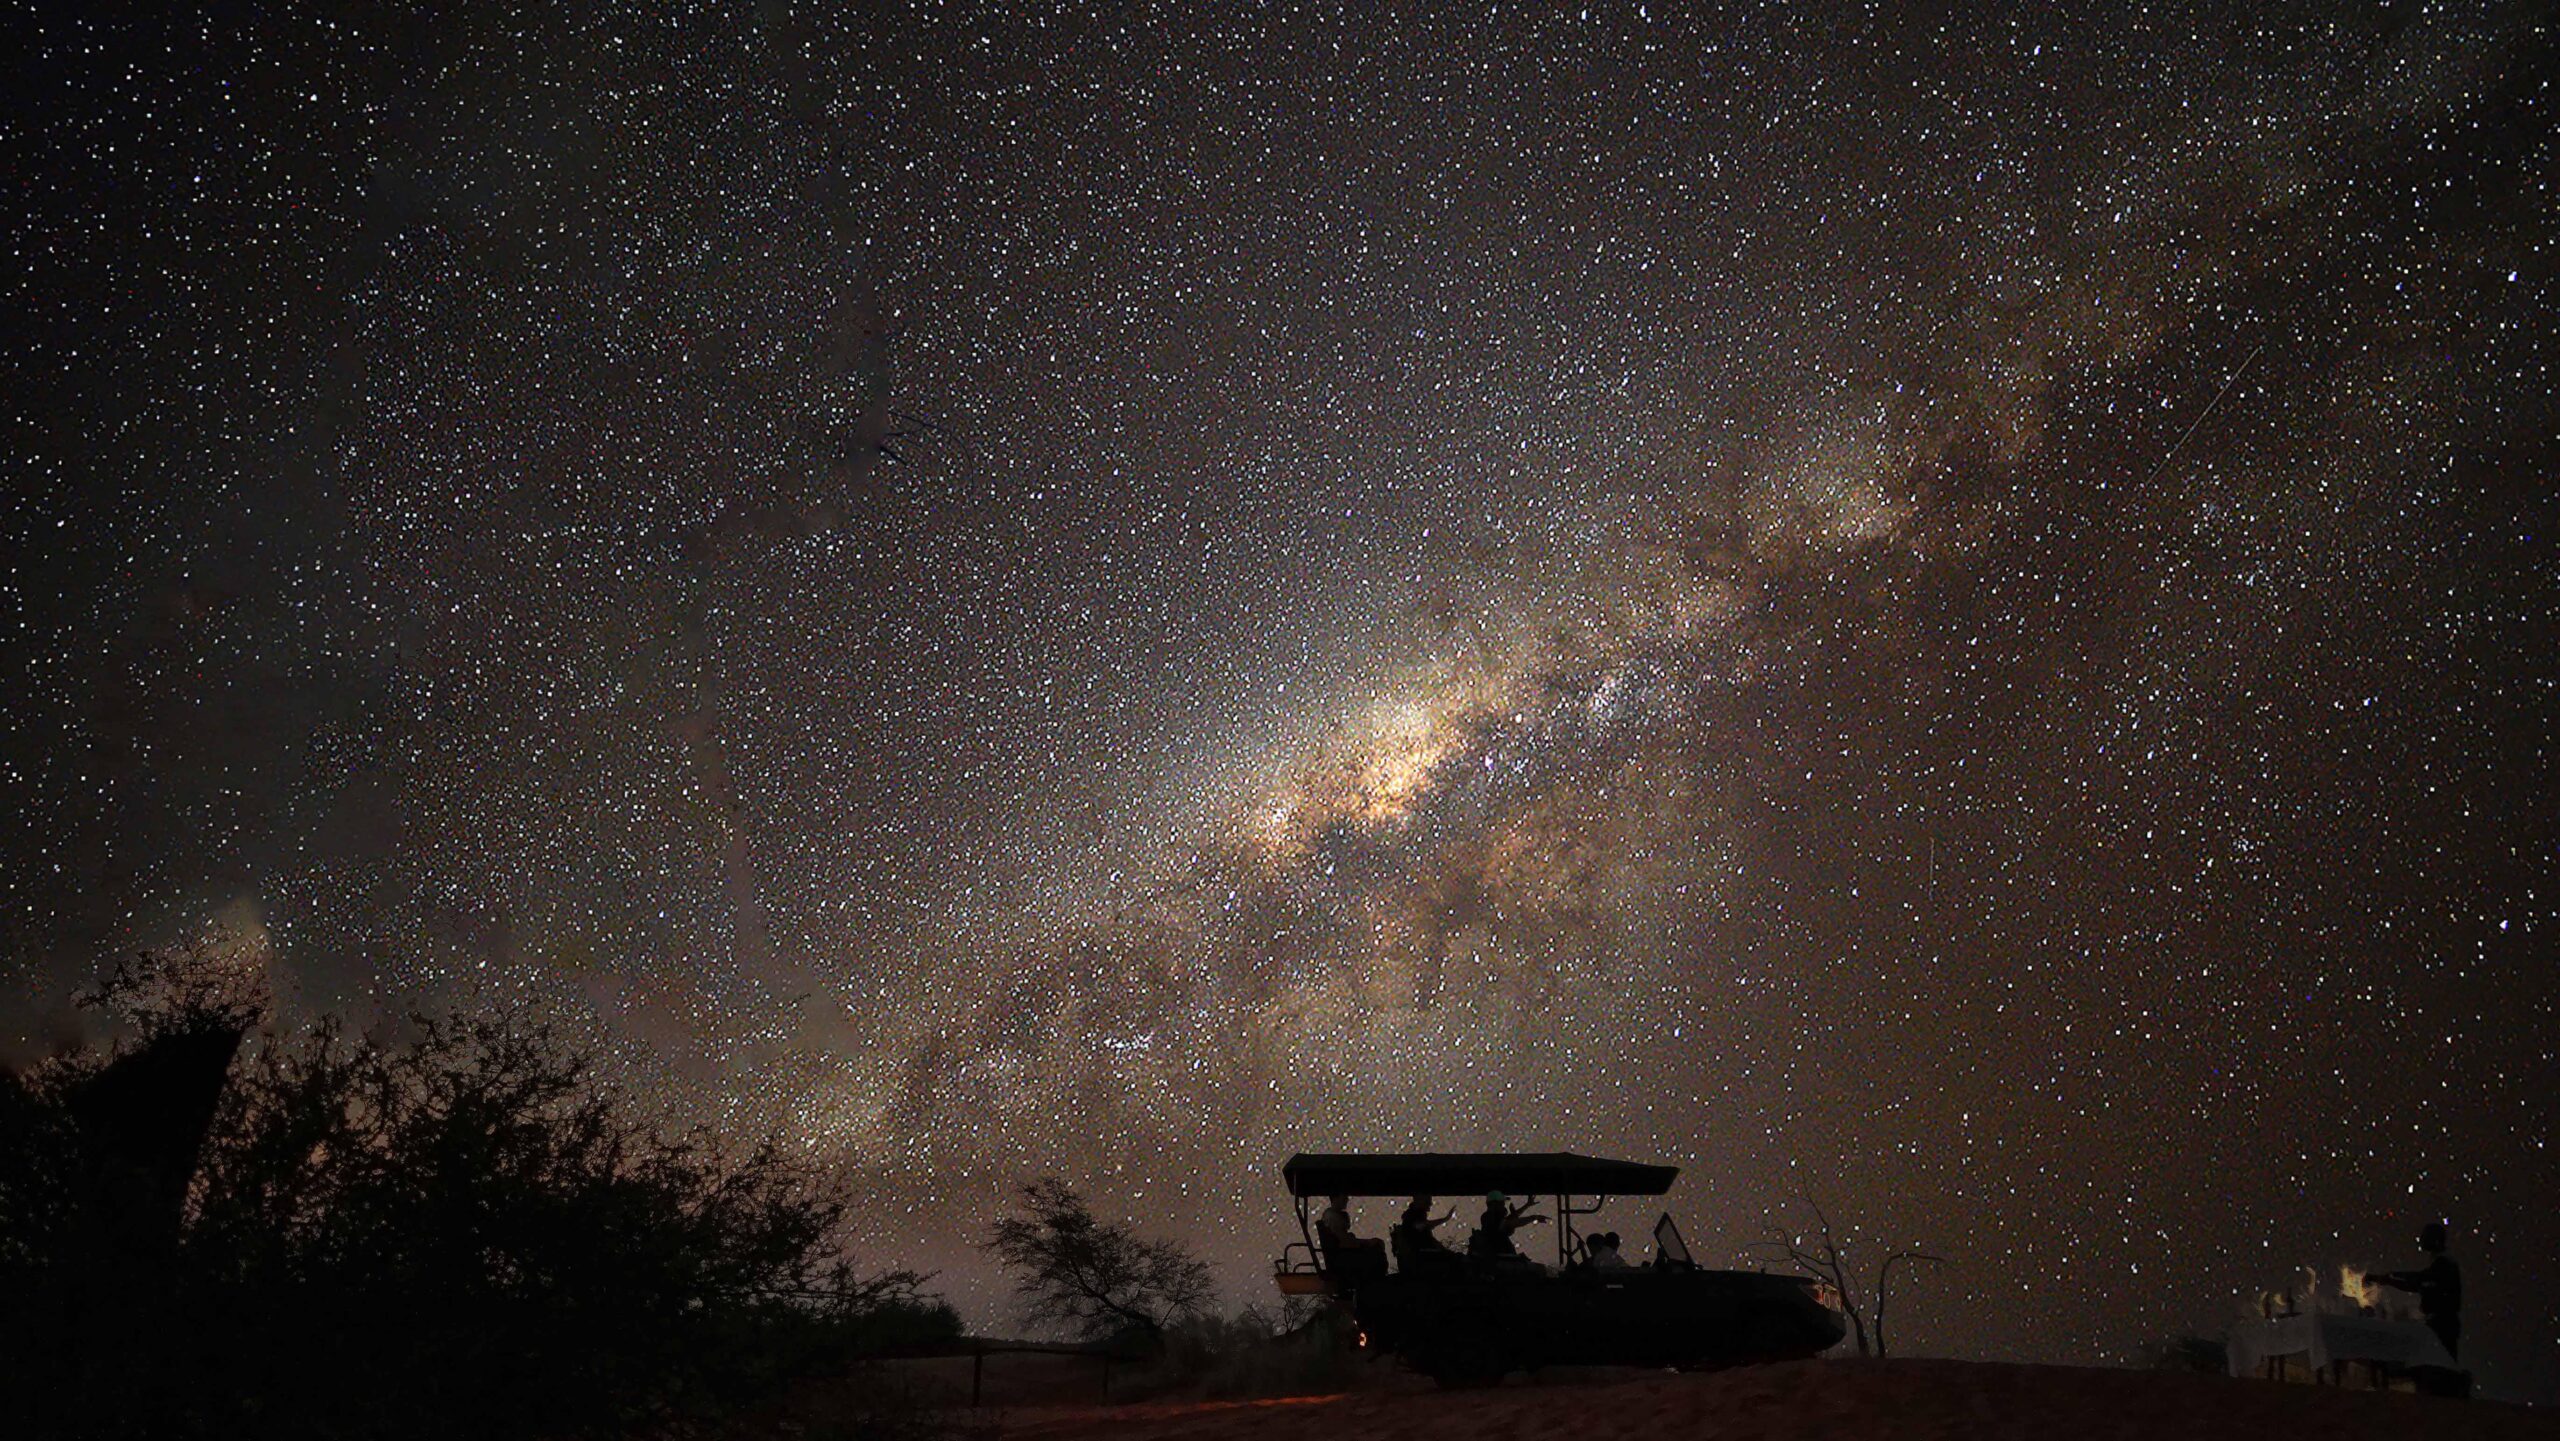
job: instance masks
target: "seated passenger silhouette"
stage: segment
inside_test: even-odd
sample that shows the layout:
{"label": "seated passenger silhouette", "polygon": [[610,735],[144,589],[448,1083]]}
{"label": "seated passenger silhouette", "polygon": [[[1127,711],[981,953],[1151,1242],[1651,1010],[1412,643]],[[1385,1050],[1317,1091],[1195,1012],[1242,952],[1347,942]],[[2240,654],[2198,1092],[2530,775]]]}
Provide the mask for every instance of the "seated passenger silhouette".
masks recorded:
{"label": "seated passenger silhouette", "polygon": [[1513,1257],[1519,1254],[1512,1237],[1522,1226],[1545,1223],[1546,1217],[1530,1214],[1535,1201],[1524,1201],[1515,1206],[1510,1205],[1504,1193],[1497,1191],[1486,1194],[1486,1205],[1478,1226],[1470,1235],[1468,1250],[1470,1255],[1481,1257]]}
{"label": "seated passenger silhouette", "polygon": [[1354,1234],[1347,1208],[1349,1196],[1338,1194],[1328,1197],[1329,1204],[1319,1218],[1318,1234],[1328,1267],[1353,1284],[1387,1274],[1386,1243],[1376,1238],[1362,1238]]}
{"label": "seated passenger silhouette", "polygon": [[1605,1232],[1592,1236],[1586,1243],[1585,1266],[1595,1272],[1627,1272],[1636,1268],[1621,1255],[1621,1240],[1615,1232]]}
{"label": "seated passenger silhouette", "polygon": [[1435,1233],[1439,1226],[1454,1218],[1454,1209],[1436,1218],[1429,1215],[1433,1197],[1426,1195],[1417,1195],[1410,1199],[1393,1233],[1402,1248],[1416,1251],[1448,1249]]}

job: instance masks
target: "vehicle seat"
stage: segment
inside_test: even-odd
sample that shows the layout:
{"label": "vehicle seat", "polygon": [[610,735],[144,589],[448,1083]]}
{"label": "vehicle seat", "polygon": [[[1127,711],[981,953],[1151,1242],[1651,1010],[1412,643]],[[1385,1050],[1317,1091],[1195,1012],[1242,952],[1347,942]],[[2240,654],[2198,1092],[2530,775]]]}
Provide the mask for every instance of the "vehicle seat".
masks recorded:
{"label": "vehicle seat", "polygon": [[1337,1286],[1347,1288],[1384,1277],[1388,1273],[1386,1249],[1374,1244],[1361,1244],[1345,1250],[1320,1231],[1318,1238],[1326,1272],[1335,1279]]}
{"label": "vehicle seat", "polygon": [[1397,1256],[1398,1269],[1406,1276],[1433,1279],[1451,1279],[1464,1275],[1467,1258],[1443,1246],[1431,1245],[1416,1246],[1408,1242],[1402,1245]]}

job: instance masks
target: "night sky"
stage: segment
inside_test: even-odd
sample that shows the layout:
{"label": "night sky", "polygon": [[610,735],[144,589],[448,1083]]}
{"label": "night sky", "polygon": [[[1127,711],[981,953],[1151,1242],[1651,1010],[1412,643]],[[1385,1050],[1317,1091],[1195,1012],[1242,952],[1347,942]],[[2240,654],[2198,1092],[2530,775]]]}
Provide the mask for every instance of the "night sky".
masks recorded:
{"label": "night sky", "polygon": [[95,22],[62,5],[7,16],[0,734],[0,1046],[23,1061],[75,1033],[68,996],[109,955],[218,928],[266,961],[289,1016],[521,1005],[595,1039],[641,1103],[742,1136],[776,1126],[860,1187],[878,1260],[937,1268],[976,1325],[1010,1324],[973,1238],[1007,1186],[1048,1171],[1212,1257],[1241,1301],[1288,1238],[1276,1166],[1292,1150],[1569,1148],[1685,1166],[1671,1203],[1699,1251],[1728,1258],[1805,1194],[1870,1238],[1944,1251],[1896,1310],[1905,1347],[1972,1358],[2118,1362],[2318,1263],[2416,1264],[2415,1224],[2448,1215],[2471,1285],[2466,1351],[2493,1395],[2560,1397],[2560,857],[2554,777],[2560,41],[2540,6],[2316,4],[1906,20],[1901,7],[1235,8],[742,7],[543,21],[382,12]]}

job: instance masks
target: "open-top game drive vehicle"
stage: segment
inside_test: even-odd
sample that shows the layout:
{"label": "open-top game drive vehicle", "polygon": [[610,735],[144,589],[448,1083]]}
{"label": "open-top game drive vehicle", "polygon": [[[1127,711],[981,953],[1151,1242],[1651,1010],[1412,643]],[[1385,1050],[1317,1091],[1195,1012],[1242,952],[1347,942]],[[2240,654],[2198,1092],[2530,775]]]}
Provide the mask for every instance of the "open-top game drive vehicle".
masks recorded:
{"label": "open-top game drive vehicle", "polygon": [[[1606,1267],[1574,1226],[1612,1196],[1662,1196],[1679,1173],[1675,1168],[1568,1154],[1294,1155],[1282,1169],[1304,1238],[1285,1247],[1273,1277],[1284,1294],[1331,1294],[1348,1310],[1371,1347],[1395,1355],[1445,1385],[1490,1384],[1508,1371],[1561,1363],[1702,1368],[1810,1357],[1840,1342],[1845,1327],[1803,1277],[1697,1267],[1667,1212],[1655,1226],[1655,1256],[1644,1265]],[[1469,1254],[1400,1227],[1394,1238],[1395,1269],[1376,1242],[1346,1241],[1310,1222],[1312,1200],[1332,1197],[1457,1198],[1462,1206],[1491,1194],[1552,1198],[1558,1260],[1552,1270],[1509,1251]]]}

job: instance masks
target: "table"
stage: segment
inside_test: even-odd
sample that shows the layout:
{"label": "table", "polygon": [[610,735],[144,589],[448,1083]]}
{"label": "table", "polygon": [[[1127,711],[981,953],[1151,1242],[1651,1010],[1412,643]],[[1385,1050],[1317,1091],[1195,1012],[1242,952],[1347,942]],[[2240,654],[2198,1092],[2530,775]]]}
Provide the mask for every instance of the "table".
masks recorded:
{"label": "table", "polygon": [[2325,1373],[2335,1362],[2368,1361],[2399,1369],[2430,1367],[2451,1371],[2461,1369],[2436,1335],[2421,1322],[2339,1313],[2318,1313],[2296,1316],[2237,1323],[2226,1338],[2229,1375],[2254,1376],[2270,1358],[2303,1354],[2316,1375]]}

